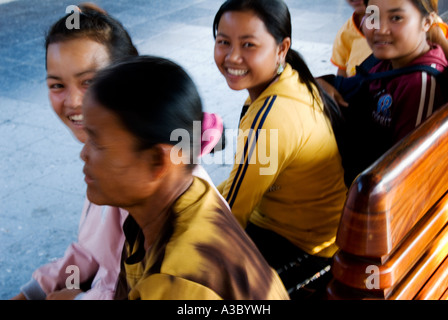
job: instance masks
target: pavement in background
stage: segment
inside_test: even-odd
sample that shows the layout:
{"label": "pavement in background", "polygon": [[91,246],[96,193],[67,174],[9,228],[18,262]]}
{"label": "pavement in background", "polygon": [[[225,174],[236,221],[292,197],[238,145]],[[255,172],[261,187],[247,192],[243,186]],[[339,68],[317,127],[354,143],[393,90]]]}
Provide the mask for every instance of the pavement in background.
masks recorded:
{"label": "pavement in background", "polygon": [[[85,188],[82,171],[83,164],[79,157],[81,147],[53,113],[47,98],[43,45],[45,32],[52,23],[65,14],[66,7],[77,2],[49,0],[0,0],[0,250],[0,299],[8,299],[19,292],[19,287],[30,279],[32,272],[38,267],[63,255],[69,243],[76,240],[78,224],[85,195]],[[128,30],[141,54],[159,55],[174,60],[187,70],[197,85],[203,100],[205,111],[220,113],[228,129],[236,129],[241,107],[246,97],[247,92],[235,92],[230,90],[214,64],[212,26],[214,16],[222,2],[221,0],[158,0],[94,1],[121,21]],[[336,72],[330,62],[331,46],[338,29],[351,16],[351,10],[344,0],[287,0],[293,20],[293,47],[303,55],[315,76]],[[214,156],[204,158],[204,166],[216,184],[225,179],[231,167],[232,153],[219,152]]]}

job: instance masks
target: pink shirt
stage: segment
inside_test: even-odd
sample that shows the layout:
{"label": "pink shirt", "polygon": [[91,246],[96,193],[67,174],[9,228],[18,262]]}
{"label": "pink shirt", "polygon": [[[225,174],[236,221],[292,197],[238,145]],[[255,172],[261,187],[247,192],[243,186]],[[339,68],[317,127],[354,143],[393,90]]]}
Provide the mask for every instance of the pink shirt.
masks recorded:
{"label": "pink shirt", "polygon": [[63,257],[38,269],[33,273],[33,277],[40,285],[42,289],[46,294],[66,288],[66,282],[71,272],[66,273],[68,266],[75,266],[79,268],[80,284],[90,279],[94,276],[90,290],[82,295],[80,299],[99,300],[109,300],[114,298],[116,285],[120,269],[120,262],[125,239],[122,230],[123,223],[128,215],[126,211],[115,207],[103,206],[98,206],[90,202],[86,199],[82,213],[79,229],[78,242],[71,244],[67,249]]}
{"label": "pink shirt", "polygon": [[[34,272],[32,276],[42,290],[47,295],[52,292],[66,288],[66,282],[72,283],[70,277],[74,271],[67,271],[67,267],[76,266],[79,271],[79,284],[93,278],[91,289],[79,295],[76,299],[89,300],[110,300],[114,299],[119,274],[121,270],[120,266],[125,239],[122,227],[128,215],[127,211],[115,207],[95,205],[86,199],[82,213],[79,228],[78,241],[70,245],[62,258],[41,267]],[[194,170],[193,174],[207,181],[214,187],[212,180],[203,167],[198,165]],[[219,196],[225,201],[215,188]],[[28,297],[25,290],[24,294]]]}

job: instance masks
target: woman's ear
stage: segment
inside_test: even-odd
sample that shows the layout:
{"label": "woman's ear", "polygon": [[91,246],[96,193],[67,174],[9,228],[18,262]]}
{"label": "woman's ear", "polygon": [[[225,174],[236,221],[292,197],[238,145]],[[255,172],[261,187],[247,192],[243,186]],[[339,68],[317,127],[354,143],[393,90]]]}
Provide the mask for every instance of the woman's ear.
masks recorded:
{"label": "woman's ear", "polygon": [[152,172],[152,177],[154,180],[162,178],[169,169],[173,164],[171,160],[171,150],[173,146],[169,145],[162,144],[158,144],[145,151],[147,154],[148,163]]}
{"label": "woman's ear", "polygon": [[278,56],[279,58],[279,62],[283,64],[285,62],[287,54],[291,46],[291,38],[287,37],[280,43],[279,48]]}
{"label": "woman's ear", "polygon": [[428,32],[433,25],[436,20],[436,18],[437,14],[434,12],[428,15],[423,19],[422,26],[424,32]]}

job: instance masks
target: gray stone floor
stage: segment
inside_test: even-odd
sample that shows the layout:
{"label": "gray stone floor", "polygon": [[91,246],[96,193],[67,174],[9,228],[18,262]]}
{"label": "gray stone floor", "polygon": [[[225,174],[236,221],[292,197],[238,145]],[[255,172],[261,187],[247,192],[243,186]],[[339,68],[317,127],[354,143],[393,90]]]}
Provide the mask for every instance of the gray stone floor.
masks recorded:
{"label": "gray stone floor", "polygon": [[[75,141],[53,112],[48,102],[45,82],[44,51],[43,45],[45,32],[52,22],[65,14],[65,7],[77,2],[49,0],[0,0],[0,227],[0,299],[7,299],[19,292],[19,287],[29,279],[33,270],[39,266],[61,256],[69,243],[76,240],[77,229],[85,192],[82,171],[82,162],[78,156],[82,146]],[[205,110],[218,113],[223,117],[227,128],[236,129],[241,106],[246,97],[246,92],[235,92],[230,90],[216,68],[213,58],[212,22],[222,0],[145,0],[123,1],[101,0],[96,2],[126,26],[139,50],[143,54],[157,55],[172,59],[184,67],[196,82],[203,99]],[[337,30],[351,16],[351,10],[344,0],[287,0],[293,19],[293,47],[302,53],[315,76],[336,72],[329,60],[332,42]],[[204,166],[217,184],[225,178],[230,169],[229,160],[233,155],[219,153],[212,158],[206,158]]]}

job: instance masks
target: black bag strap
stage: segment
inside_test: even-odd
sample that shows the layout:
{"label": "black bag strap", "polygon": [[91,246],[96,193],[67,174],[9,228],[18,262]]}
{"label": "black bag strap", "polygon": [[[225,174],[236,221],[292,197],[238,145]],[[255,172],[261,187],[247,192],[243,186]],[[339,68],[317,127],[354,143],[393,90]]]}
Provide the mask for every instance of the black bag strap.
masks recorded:
{"label": "black bag strap", "polygon": [[426,72],[433,76],[438,77],[443,73],[435,68],[425,65],[414,65],[407,67],[381,72],[373,73],[368,72],[381,61],[377,59],[371,54],[360,66],[357,66],[357,73],[355,76],[347,78],[341,76],[337,76],[332,79],[331,80],[332,85],[341,93],[344,98],[350,100],[366,82],[394,77],[415,72]]}
{"label": "black bag strap", "polygon": [[362,78],[362,80],[366,80],[371,81],[385,78],[394,77],[415,72],[426,72],[431,75],[437,77],[442,73],[435,68],[427,65],[414,65],[407,67],[381,72],[373,73],[368,73],[380,60],[376,59],[372,54],[359,66],[357,68],[357,72]]}

